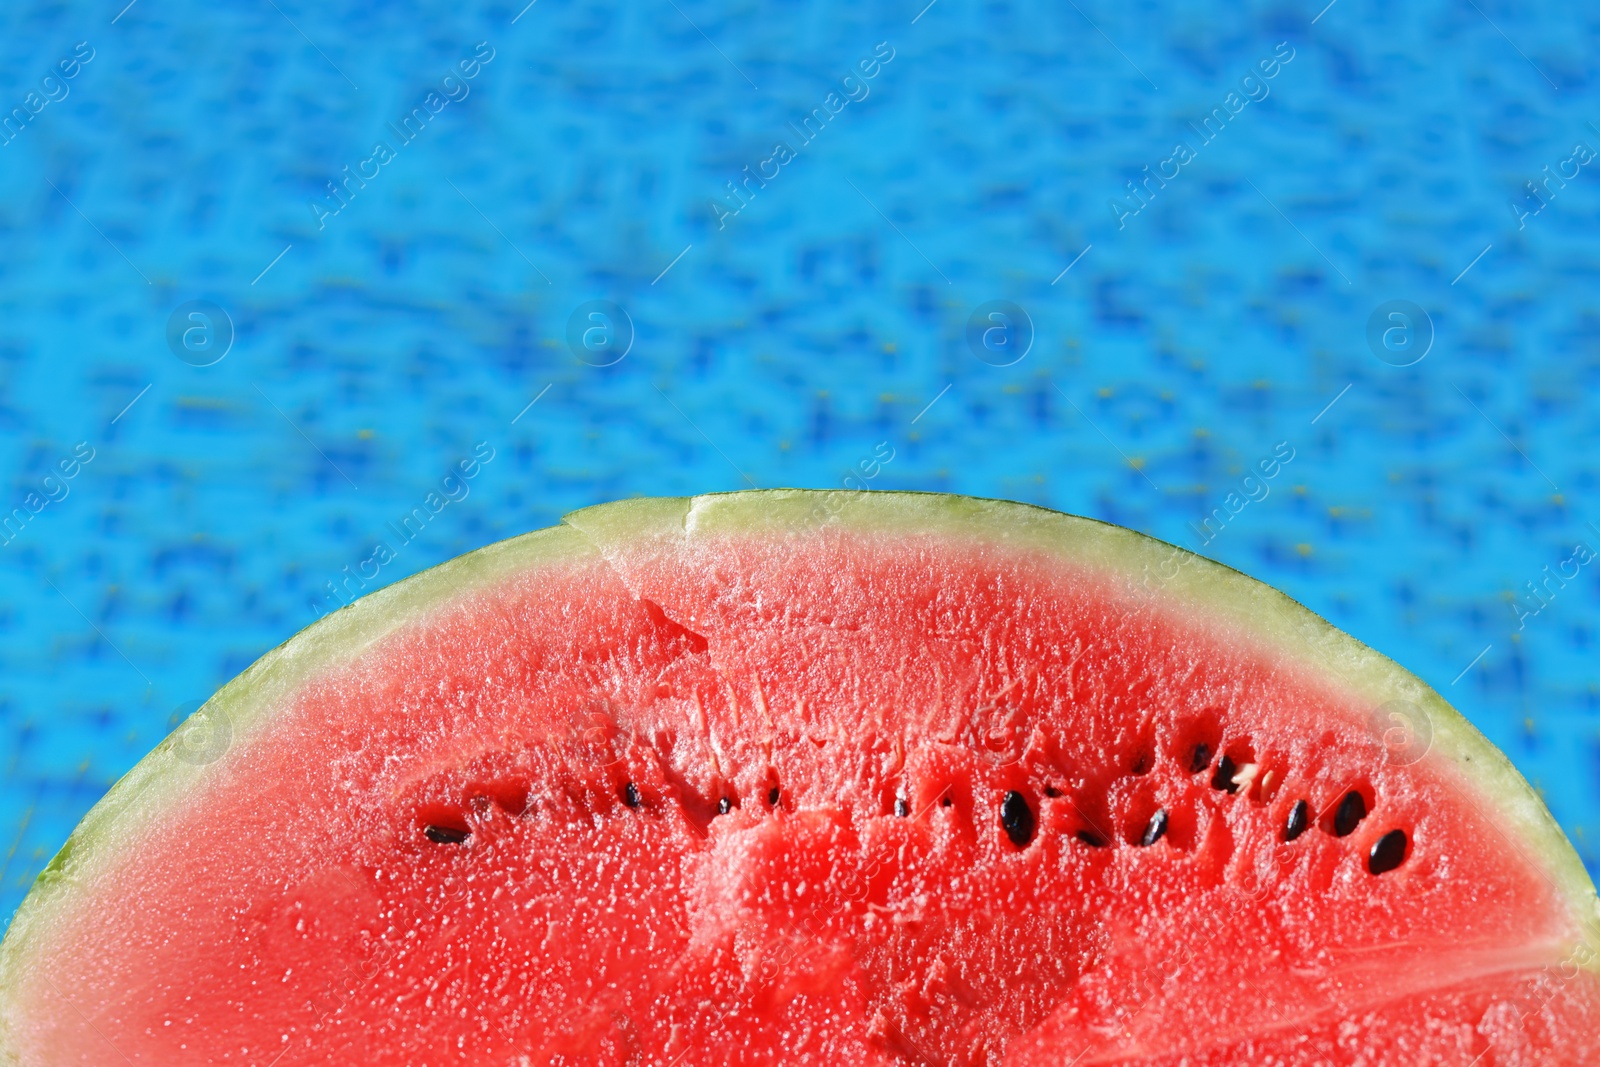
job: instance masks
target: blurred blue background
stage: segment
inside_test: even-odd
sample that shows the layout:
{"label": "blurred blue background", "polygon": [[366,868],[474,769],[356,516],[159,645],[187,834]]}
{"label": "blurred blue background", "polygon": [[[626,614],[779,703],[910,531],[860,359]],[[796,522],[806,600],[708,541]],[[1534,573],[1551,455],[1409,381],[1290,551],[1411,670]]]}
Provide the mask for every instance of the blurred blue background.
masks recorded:
{"label": "blurred blue background", "polygon": [[[363,583],[370,589],[599,500],[746,487],[872,485],[1008,497],[1108,519],[1202,551],[1279,587],[1424,677],[1482,728],[1540,788],[1592,870],[1600,870],[1600,687],[1595,668],[1600,566],[1571,564],[1579,544],[1600,548],[1600,359],[1595,176],[1576,146],[1600,151],[1600,12],[1552,2],[992,3],[577,3],[33,2],[0,13],[0,475],[10,516],[0,560],[0,907],[6,916],[78,819],[189,707]],[[1207,543],[1194,531],[1281,442],[1294,459]],[[375,564],[373,546],[435,491],[446,501],[394,559]],[[1390,300],[1412,304],[1395,335],[1369,340],[1369,318]],[[446,497],[440,481],[482,442],[494,458]]]}

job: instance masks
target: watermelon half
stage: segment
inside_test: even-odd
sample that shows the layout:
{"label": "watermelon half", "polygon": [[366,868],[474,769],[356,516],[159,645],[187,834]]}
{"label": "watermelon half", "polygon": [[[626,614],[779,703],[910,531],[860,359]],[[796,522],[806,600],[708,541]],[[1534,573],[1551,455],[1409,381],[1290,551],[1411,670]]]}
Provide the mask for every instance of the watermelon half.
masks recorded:
{"label": "watermelon half", "polygon": [[1276,592],[1225,567],[1120,528],[1017,504],[926,494],[779,491],[611,503],[456,559],[323,618],[241,674],[108,793],[41,876],[0,947],[0,1062],[21,1067],[80,1065],[414,1067],[568,1065],[1589,1065],[1600,1063],[1600,909],[1586,871],[1540,801],[1505,758],[1424,683]]}

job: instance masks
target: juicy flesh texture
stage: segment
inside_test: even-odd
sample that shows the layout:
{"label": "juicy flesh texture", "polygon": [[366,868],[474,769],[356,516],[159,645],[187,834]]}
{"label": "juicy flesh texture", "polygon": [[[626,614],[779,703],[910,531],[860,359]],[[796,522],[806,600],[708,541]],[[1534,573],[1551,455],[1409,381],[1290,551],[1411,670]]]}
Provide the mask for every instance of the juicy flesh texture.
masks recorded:
{"label": "juicy flesh texture", "polygon": [[[545,568],[448,606],[305,687],[217,780],[162,819],[65,914],[13,1020],[27,1064],[455,1065],[606,1064],[1301,1064],[1594,1062],[1600,1031],[1600,985],[1566,958],[1575,935],[1560,896],[1446,766],[1388,761],[1355,700],[1168,605],[1130,598],[1088,570],[936,540],[837,535],[714,543],[691,552]],[[1410,841],[1398,869],[1371,875],[1368,850],[1392,828]],[[1035,826],[1021,847],[1001,823],[1006,793],[1024,797]],[[1358,790],[1368,813],[1347,837],[1331,832],[1338,800]],[[1257,774],[1234,794],[1212,784],[1221,755]],[[1287,844],[1282,830],[1296,800],[1309,800],[1310,829]],[[1138,844],[1158,808],[1169,814],[1163,837]],[[1213,754],[1202,772],[1190,768],[1200,744]]]}

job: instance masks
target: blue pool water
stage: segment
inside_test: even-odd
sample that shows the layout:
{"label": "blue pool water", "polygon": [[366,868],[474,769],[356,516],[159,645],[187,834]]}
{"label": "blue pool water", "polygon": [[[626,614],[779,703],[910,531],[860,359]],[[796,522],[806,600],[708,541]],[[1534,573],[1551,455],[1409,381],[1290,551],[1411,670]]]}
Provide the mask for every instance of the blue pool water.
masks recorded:
{"label": "blue pool water", "polygon": [[[611,497],[777,486],[837,486],[871,468],[871,485],[1009,497],[1116,521],[1209,554],[1279,587],[1427,679],[1485,731],[1540,788],[1592,870],[1600,871],[1599,567],[1572,562],[1578,545],[1600,549],[1600,308],[1596,300],[1600,15],[1557,2],[985,3],[571,3],[46,2],[18,0],[0,15],[0,330],[0,476],[13,517],[0,556],[0,912],[6,915],[85,810],[195,702],[336,602],[336,582],[372,587]],[[374,561],[374,545],[436,490],[443,505],[391,559]],[[1203,545],[1193,526],[1238,489],[1249,502]],[[1281,446],[1294,455],[1262,494],[1243,477]],[[471,481],[443,483],[454,465],[489,450]]]}

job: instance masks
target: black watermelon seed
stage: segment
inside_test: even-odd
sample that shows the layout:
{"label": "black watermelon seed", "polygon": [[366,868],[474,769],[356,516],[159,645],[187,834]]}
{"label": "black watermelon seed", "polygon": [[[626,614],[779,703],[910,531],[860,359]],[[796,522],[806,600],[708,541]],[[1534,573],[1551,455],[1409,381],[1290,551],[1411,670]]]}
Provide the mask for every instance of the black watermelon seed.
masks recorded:
{"label": "black watermelon seed", "polygon": [[778,787],[775,786],[770,788],[767,795],[767,799],[769,806],[775,807],[779,804],[780,792]]}
{"label": "black watermelon seed", "polygon": [[1230,794],[1237,793],[1239,786],[1232,780],[1237,772],[1237,768],[1233,761],[1227,755],[1223,755],[1218,762],[1216,771],[1211,783],[1214,788],[1224,790]]}
{"label": "black watermelon seed", "polygon": [[718,802],[718,815],[726,815],[731,809],[732,805],[730,797],[722,796]]}
{"label": "black watermelon seed", "polygon": [[1005,794],[1001,809],[1001,823],[1012,843],[1020,847],[1026,846],[1033,837],[1035,829],[1035,817],[1026,799],[1018,791],[1010,791]]}
{"label": "black watermelon seed", "polygon": [[1059,798],[1061,795],[1060,791],[1053,786],[1046,786],[1044,790],[1045,796],[1051,798]]}
{"label": "black watermelon seed", "polygon": [[442,844],[460,844],[466,841],[470,835],[470,831],[467,830],[429,824],[424,829],[425,836],[432,842]]}
{"label": "black watermelon seed", "polygon": [[626,806],[630,808],[638,808],[642,802],[642,798],[635,784],[630,781],[625,784],[623,795],[623,800]]}
{"label": "black watermelon seed", "polygon": [[1097,848],[1106,846],[1106,841],[1096,833],[1086,830],[1079,830],[1075,835],[1078,840],[1092,847]]}
{"label": "black watermelon seed", "polygon": [[1147,847],[1155,843],[1165,834],[1168,824],[1168,812],[1164,809],[1159,809],[1151,818],[1139,842],[1142,847]]}
{"label": "black watermelon seed", "polygon": [[1209,766],[1211,757],[1211,748],[1207,745],[1202,743],[1196,745],[1193,751],[1190,763],[1190,773],[1198,773]]}
{"label": "black watermelon seed", "polygon": [[909,805],[906,799],[897,797],[894,806],[894,812],[896,816],[901,818],[908,817],[910,813]]}
{"label": "black watermelon seed", "polygon": [[1284,841],[1293,841],[1308,828],[1308,804],[1306,800],[1302,799],[1295,803],[1289,814],[1284,834]]}
{"label": "black watermelon seed", "polygon": [[940,802],[942,807],[948,807],[953,804],[953,800],[949,795],[945,795]]}
{"label": "black watermelon seed", "polygon": [[1356,791],[1351,791],[1341,800],[1335,815],[1334,828],[1336,836],[1343,837],[1352,833],[1367,813],[1363,797]]}
{"label": "black watermelon seed", "polygon": [[1408,843],[1405,831],[1396,829],[1385,834],[1371,849],[1368,865],[1372,874],[1379,875],[1397,868],[1405,858]]}

